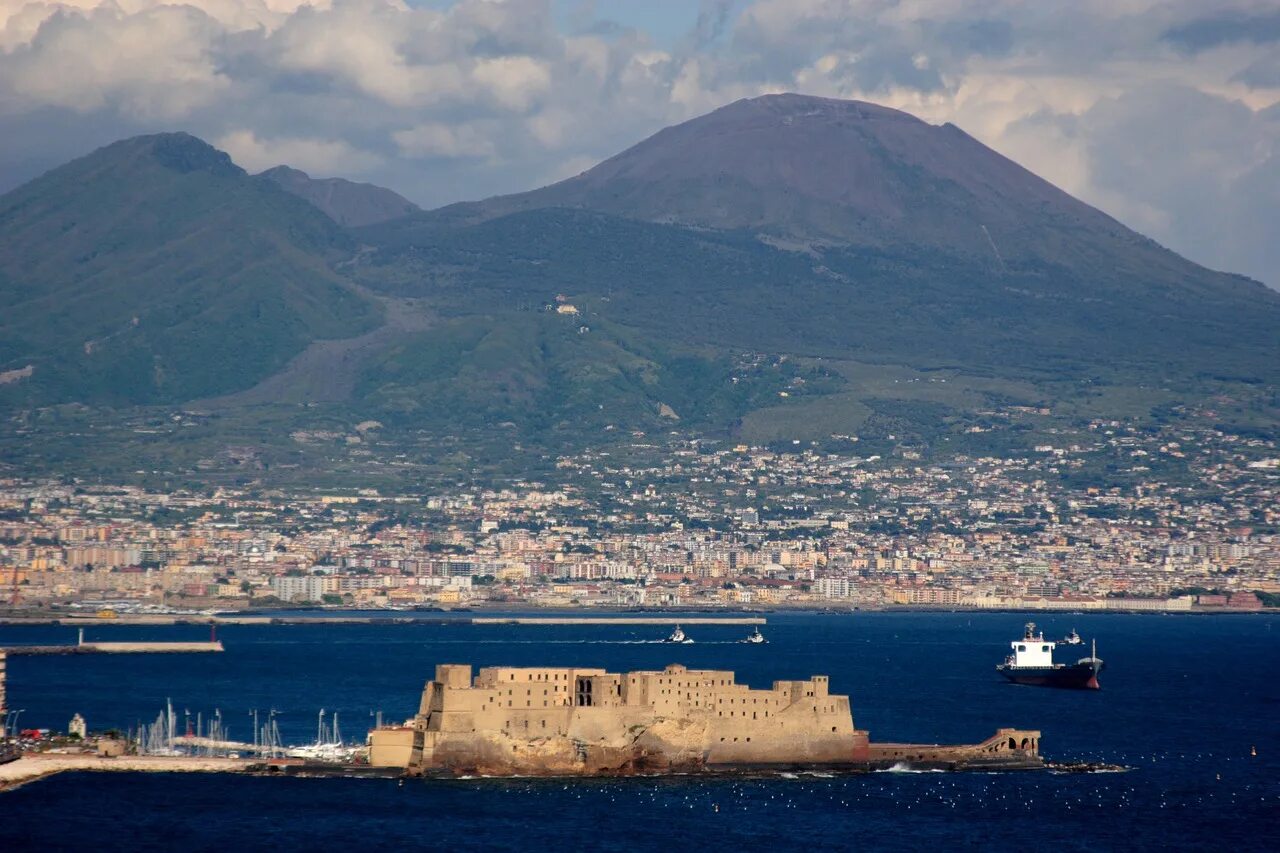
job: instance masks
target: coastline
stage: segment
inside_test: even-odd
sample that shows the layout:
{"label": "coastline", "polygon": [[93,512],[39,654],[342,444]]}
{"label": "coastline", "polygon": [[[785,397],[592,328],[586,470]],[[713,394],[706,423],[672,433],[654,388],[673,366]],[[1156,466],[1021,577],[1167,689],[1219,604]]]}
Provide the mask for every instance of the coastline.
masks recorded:
{"label": "coastline", "polygon": [[584,607],[565,609],[525,604],[490,606],[478,605],[462,609],[361,610],[316,608],[292,608],[287,611],[268,611],[253,615],[236,615],[235,611],[214,615],[119,615],[109,618],[48,613],[0,616],[0,626],[69,626],[73,627],[215,625],[371,624],[384,625],[435,623],[482,624],[511,620],[513,614],[545,619],[622,621],[646,614],[685,621],[701,617],[710,622],[725,624],[757,624],[744,618],[772,614],[808,614],[853,615],[875,613],[992,613],[1053,615],[1238,616],[1280,616],[1276,608],[1253,609],[1220,607],[1197,609],[1071,609],[1065,608],[932,606],[928,605],[888,605],[872,607],[764,606],[729,608],[690,607],[686,608]]}

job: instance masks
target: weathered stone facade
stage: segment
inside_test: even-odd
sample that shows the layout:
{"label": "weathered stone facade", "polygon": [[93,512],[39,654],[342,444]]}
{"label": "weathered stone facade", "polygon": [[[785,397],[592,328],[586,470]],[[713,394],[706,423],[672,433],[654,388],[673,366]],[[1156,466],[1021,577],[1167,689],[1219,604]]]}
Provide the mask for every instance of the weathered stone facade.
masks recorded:
{"label": "weathered stone facade", "polygon": [[[600,669],[491,667],[481,669],[473,681],[470,665],[438,665],[434,679],[426,684],[417,716],[404,726],[378,729],[371,734],[370,762],[376,766],[403,767],[412,774],[429,772],[562,775],[791,766],[866,767],[891,757],[873,758],[867,734],[854,728],[848,697],[830,694],[826,675],[799,681],[778,681],[764,691],[736,683],[732,671],[690,670],[674,664],[661,671],[610,673]],[[960,750],[982,750],[990,741],[974,747],[929,747],[931,759]],[[1023,746],[1017,755],[1037,759],[1034,746]]]}

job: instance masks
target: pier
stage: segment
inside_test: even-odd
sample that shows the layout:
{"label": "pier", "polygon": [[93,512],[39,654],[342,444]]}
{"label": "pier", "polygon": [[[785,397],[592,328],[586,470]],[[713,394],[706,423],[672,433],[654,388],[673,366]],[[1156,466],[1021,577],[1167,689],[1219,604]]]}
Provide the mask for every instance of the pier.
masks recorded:
{"label": "pier", "polygon": [[261,615],[169,616],[141,616],[129,614],[108,618],[83,616],[0,617],[0,626],[39,625],[56,625],[77,627],[124,626],[228,625],[250,626],[283,625],[492,625],[496,624],[541,625],[764,625],[767,621],[764,616],[658,614],[639,616],[482,616],[408,615],[394,611],[387,614],[288,616]]}
{"label": "pier", "polygon": [[469,624],[480,625],[675,625],[767,625],[767,618],[759,616],[727,617],[645,616],[643,617],[473,617]]}
{"label": "pier", "polygon": [[212,653],[225,651],[223,645],[212,632],[209,641],[130,641],[108,642],[84,642],[84,628],[80,628],[77,644],[23,645],[0,647],[0,650],[10,655],[47,655],[165,653]]}
{"label": "pier", "polygon": [[116,654],[153,653],[211,653],[225,651],[221,641],[196,641],[194,642],[112,642],[54,645],[21,645],[4,647],[4,651],[10,656],[27,655]]}
{"label": "pier", "polygon": [[114,758],[89,754],[25,753],[19,760],[0,765],[0,792],[58,773],[78,771],[156,772],[246,773],[254,770],[257,765],[253,760],[215,757],[169,756],[123,756]]}

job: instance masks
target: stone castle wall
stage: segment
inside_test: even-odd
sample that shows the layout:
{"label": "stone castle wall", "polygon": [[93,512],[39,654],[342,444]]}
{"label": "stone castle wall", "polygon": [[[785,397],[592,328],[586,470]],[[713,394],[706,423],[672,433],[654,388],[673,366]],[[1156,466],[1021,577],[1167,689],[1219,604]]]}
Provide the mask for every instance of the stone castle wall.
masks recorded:
{"label": "stone castle wall", "polygon": [[441,665],[423,692],[420,708],[409,729],[376,730],[371,737],[371,762],[383,766],[405,766],[412,771],[444,770],[501,773],[577,773],[748,765],[853,764],[867,760],[867,733],[854,730],[848,697],[831,695],[825,675],[802,681],[780,681],[764,691],[736,683],[733,672],[668,667],[660,672],[609,673],[599,669],[485,667],[472,679],[470,666]]}

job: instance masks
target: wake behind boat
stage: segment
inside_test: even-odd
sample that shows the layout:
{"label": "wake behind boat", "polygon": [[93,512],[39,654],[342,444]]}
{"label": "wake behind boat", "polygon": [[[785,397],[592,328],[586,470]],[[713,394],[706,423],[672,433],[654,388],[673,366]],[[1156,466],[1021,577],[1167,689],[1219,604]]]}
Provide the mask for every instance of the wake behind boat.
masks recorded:
{"label": "wake behind boat", "polygon": [[[1053,652],[1058,643],[1045,640],[1042,632],[1037,633],[1035,623],[1026,623],[1022,640],[1011,643],[1014,654],[1008,656],[1004,663],[997,665],[996,669],[1010,681],[1019,684],[1080,689],[1099,689],[1097,676],[1104,666],[1104,662],[1096,656],[1096,640],[1090,655],[1071,664],[1054,663]],[[1075,644],[1068,640],[1066,644]]]}
{"label": "wake behind boat", "polygon": [[677,624],[673,632],[665,641],[666,643],[689,644],[695,642],[685,634],[680,626]]}

